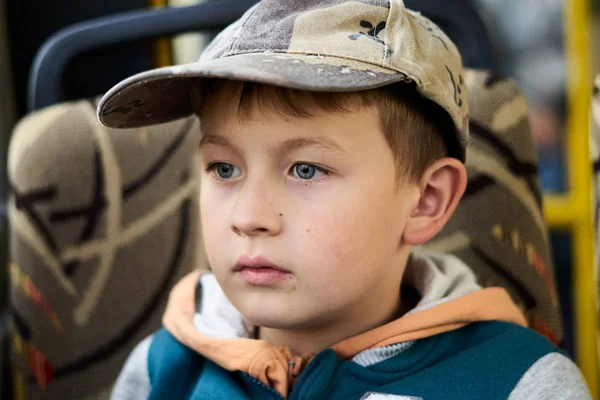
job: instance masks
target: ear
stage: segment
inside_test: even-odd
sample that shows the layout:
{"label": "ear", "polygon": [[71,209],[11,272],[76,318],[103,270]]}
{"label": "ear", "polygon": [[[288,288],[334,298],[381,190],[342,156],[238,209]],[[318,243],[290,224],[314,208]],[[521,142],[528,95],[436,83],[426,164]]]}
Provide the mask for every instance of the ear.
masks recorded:
{"label": "ear", "polygon": [[407,221],[403,235],[404,242],[411,245],[420,245],[425,243],[435,236],[445,225],[455,210],[465,190],[467,182],[467,175],[465,167],[459,160],[451,158],[444,158],[435,162],[427,169],[419,182],[420,197],[416,206],[411,212]]}

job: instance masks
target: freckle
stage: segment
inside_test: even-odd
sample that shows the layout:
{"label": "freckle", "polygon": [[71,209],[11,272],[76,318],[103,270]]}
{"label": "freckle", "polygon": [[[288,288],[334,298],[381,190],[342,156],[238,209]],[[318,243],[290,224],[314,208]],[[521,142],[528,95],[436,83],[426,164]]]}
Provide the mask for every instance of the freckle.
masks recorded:
{"label": "freckle", "polygon": [[312,231],[309,229],[307,229],[306,232],[309,233]]}
{"label": "freckle", "polygon": [[296,286],[294,285],[290,287],[287,291],[288,295],[289,294],[295,291],[296,290]]}

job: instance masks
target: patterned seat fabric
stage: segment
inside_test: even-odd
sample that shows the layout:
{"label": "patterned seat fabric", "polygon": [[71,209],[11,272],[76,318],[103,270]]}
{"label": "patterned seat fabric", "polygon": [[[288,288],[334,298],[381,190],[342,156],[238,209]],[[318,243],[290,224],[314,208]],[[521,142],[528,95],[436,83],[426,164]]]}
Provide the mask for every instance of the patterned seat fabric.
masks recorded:
{"label": "patterned seat fabric", "polygon": [[80,101],[54,106],[26,117],[15,129],[9,152],[11,247],[10,265],[11,359],[13,369],[14,399],[57,399],[106,398],[126,358],[136,343],[160,327],[162,312],[171,287],[181,276],[203,262],[196,243],[199,239],[198,204],[199,162],[196,149],[200,138],[199,125],[195,118],[144,129],[120,130],[106,129],[96,120],[94,102]]}
{"label": "patterned seat fabric", "polygon": [[537,173],[537,157],[530,130],[526,100],[514,82],[508,79],[490,76],[483,71],[466,71],[466,79],[470,101],[470,127],[471,137],[467,153],[468,184],[466,192],[451,220],[440,234],[425,247],[438,251],[451,253],[462,259],[473,268],[483,286],[501,286],[506,288],[525,313],[531,327],[541,333],[556,344],[560,344],[564,335],[554,278],[554,272],[550,252],[548,232],[542,212],[542,194]]}

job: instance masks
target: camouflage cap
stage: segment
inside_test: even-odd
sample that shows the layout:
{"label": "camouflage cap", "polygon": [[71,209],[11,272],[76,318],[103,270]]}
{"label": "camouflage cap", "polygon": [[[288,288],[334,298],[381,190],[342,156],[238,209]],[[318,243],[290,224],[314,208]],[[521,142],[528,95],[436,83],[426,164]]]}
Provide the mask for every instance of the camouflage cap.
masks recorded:
{"label": "camouflage cap", "polygon": [[237,21],[221,32],[206,49],[198,62],[153,70],[138,74],[119,83],[104,96],[98,107],[98,116],[101,122],[109,127],[126,128],[156,124],[184,117],[192,113],[190,94],[194,81],[204,78],[221,78],[252,81],[293,88],[316,91],[341,92],[366,90],[403,81],[415,83],[420,93],[446,110],[456,125],[458,142],[465,151],[468,133],[468,107],[460,54],[454,44],[437,26],[417,12],[406,9],[402,0],[263,0],[250,9]]}

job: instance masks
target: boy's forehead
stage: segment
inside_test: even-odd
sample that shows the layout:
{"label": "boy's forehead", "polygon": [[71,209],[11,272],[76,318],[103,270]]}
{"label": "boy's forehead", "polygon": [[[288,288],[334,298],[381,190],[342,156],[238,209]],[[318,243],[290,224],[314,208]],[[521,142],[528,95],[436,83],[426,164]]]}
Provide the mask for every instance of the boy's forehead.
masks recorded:
{"label": "boy's forehead", "polygon": [[264,108],[255,107],[248,118],[243,120],[238,117],[233,107],[228,109],[217,107],[212,104],[203,114],[201,118],[202,126],[202,137],[200,147],[210,145],[238,150],[242,147],[249,145],[263,144],[269,147],[275,152],[280,152],[284,153],[309,147],[332,153],[350,153],[358,151],[365,145],[365,139],[372,139],[372,135],[379,135],[383,138],[376,109],[361,109],[351,113],[336,113],[324,111],[317,112],[311,116],[303,118],[287,117],[275,112],[270,112]]}
{"label": "boy's forehead", "polygon": [[[288,152],[307,147],[315,147],[330,151],[337,151],[344,152],[343,145],[337,140],[322,135],[316,136],[307,132],[301,133],[292,136],[283,134],[278,137],[276,141],[276,148],[277,152]],[[211,145],[222,147],[235,149],[237,145],[236,141],[227,136],[206,132],[202,136],[200,147]],[[245,134],[252,134],[245,131]]]}

